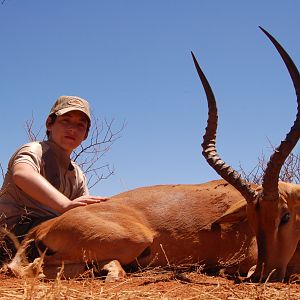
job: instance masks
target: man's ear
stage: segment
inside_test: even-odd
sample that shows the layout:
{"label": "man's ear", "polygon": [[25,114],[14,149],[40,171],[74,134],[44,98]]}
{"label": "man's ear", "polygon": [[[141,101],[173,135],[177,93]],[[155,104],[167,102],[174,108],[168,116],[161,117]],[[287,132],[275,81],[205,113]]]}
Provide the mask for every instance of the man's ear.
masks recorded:
{"label": "man's ear", "polygon": [[46,121],[46,128],[47,130],[51,129],[51,125],[53,124],[52,120],[50,116],[49,115]]}
{"label": "man's ear", "polygon": [[219,225],[226,223],[236,223],[245,220],[247,217],[246,209],[247,203],[245,199],[243,199],[230,206],[224,214],[217,220],[213,223],[221,224]]}
{"label": "man's ear", "polygon": [[91,124],[90,120],[87,120],[87,127],[85,135],[84,140],[87,139],[89,132],[91,128]]}

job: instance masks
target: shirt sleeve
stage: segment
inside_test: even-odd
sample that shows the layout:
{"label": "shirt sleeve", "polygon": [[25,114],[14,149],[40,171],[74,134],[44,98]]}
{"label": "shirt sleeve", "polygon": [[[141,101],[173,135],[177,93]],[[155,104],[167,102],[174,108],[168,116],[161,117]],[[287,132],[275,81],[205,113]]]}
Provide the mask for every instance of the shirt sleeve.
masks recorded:
{"label": "shirt sleeve", "polygon": [[36,142],[35,142],[24,145],[20,148],[14,155],[12,159],[11,164],[12,167],[18,164],[19,163],[25,163],[31,165],[39,174],[41,171],[41,158],[42,150],[40,144]]}

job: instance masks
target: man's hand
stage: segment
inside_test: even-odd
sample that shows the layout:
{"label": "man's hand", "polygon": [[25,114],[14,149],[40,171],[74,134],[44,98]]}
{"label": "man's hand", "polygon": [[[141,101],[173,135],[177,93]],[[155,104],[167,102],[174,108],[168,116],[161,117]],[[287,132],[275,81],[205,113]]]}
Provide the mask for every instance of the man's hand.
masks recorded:
{"label": "man's hand", "polygon": [[109,199],[108,197],[98,196],[92,196],[86,195],[77,198],[71,201],[64,207],[63,212],[65,212],[73,208],[81,206],[85,206],[91,204],[103,202],[107,201]]}

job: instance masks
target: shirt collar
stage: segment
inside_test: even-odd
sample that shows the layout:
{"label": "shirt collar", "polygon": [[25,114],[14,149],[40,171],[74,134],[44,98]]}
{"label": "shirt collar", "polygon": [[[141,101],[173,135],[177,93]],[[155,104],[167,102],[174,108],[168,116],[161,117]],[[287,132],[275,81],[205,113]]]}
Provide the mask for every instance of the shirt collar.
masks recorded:
{"label": "shirt collar", "polygon": [[47,140],[46,142],[54,153],[60,165],[65,169],[69,170],[73,170],[74,168],[74,167],[70,158],[63,149],[54,142],[50,140]]}

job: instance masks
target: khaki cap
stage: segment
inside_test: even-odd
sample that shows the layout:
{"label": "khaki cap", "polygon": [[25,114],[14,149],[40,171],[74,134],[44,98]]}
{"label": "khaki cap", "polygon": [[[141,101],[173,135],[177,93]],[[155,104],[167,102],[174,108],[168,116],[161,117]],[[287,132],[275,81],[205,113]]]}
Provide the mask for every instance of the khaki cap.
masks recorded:
{"label": "khaki cap", "polygon": [[88,118],[90,123],[91,122],[91,118],[89,106],[89,103],[85,100],[79,97],[75,96],[60,96],[56,101],[51,110],[49,114],[49,115],[54,114],[58,116],[59,116],[71,111],[76,110],[83,112]]}

